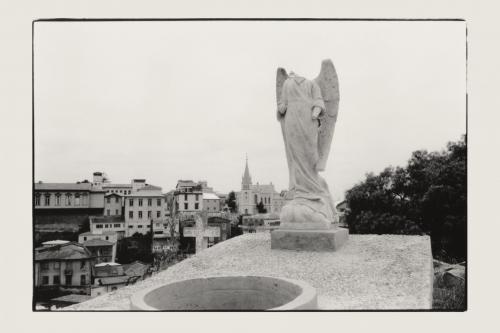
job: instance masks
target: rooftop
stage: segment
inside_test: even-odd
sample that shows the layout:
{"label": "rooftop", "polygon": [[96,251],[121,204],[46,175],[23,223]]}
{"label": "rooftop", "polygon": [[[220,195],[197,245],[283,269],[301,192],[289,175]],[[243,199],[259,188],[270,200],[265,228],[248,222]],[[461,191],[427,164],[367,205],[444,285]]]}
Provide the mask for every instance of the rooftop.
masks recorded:
{"label": "rooftop", "polygon": [[35,261],[54,260],[71,260],[88,259],[92,258],[90,251],[80,244],[71,242],[64,244],[51,246],[44,248],[38,250],[35,254]]}
{"label": "rooftop", "polygon": [[91,183],[35,183],[35,190],[52,190],[65,191],[63,190],[70,191],[90,191],[92,187]]}
{"label": "rooftop", "polygon": [[46,246],[59,245],[69,243],[69,241],[65,240],[53,240],[51,241],[47,241],[42,243],[42,245]]}
{"label": "rooftop", "polygon": [[103,231],[102,233],[96,234],[95,234],[91,232],[85,232],[79,235],[80,236],[93,236],[110,235],[117,235],[117,232],[115,231]]}
{"label": "rooftop", "polygon": [[104,263],[97,264],[93,267],[97,267],[114,266],[120,266],[120,264],[119,263],[111,262],[102,262]]}
{"label": "rooftop", "polygon": [[206,192],[205,194],[204,192],[202,196],[204,200],[220,200],[220,198],[215,194],[214,193],[210,193]]}
{"label": "rooftop", "polygon": [[103,188],[132,188],[132,185],[130,184],[121,184],[107,183],[102,185]]}

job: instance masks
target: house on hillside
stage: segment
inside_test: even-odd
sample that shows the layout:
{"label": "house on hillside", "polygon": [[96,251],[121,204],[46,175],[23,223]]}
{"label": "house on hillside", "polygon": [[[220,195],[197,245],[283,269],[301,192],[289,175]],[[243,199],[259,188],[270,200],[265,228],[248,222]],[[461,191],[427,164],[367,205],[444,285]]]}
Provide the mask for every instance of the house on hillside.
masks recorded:
{"label": "house on hillside", "polygon": [[81,244],[73,242],[67,242],[62,244],[42,247],[35,249],[35,262],[34,266],[35,276],[35,299],[52,298],[63,292],[68,292],[80,294],[90,294],[90,289],[92,273],[92,266],[95,259],[89,250]]}

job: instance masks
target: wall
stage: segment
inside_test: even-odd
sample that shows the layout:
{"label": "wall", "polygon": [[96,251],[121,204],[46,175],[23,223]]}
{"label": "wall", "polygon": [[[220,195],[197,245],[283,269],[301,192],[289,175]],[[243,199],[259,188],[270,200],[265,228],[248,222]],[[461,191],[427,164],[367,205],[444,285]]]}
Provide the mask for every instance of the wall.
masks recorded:
{"label": "wall", "polygon": [[108,196],[104,198],[104,214],[105,216],[109,216],[114,215],[114,216],[121,215],[122,211],[122,200],[124,199],[118,196]]}
{"label": "wall", "polygon": [[[137,232],[145,234],[149,231],[151,220],[163,223],[165,218],[164,215],[165,198],[161,195],[156,196],[144,197],[145,196],[137,197],[127,197],[125,200],[125,210],[124,215],[126,228],[125,233],[127,238]],[[151,217],[148,219],[148,211],[151,211]],[[148,205],[148,199],[151,199],[151,206]],[[142,206],[139,206],[139,200],[142,200]],[[130,219],[130,212],[133,212],[133,217]],[[142,212],[142,218],[139,218],[139,212]],[[131,200],[133,200],[133,206],[130,205]],[[157,212],[160,212],[159,217],[157,217]],[[158,205],[158,200],[160,200],[160,205]]]}
{"label": "wall", "polygon": [[[203,205],[202,192],[197,192],[193,193],[180,193],[176,194],[176,201],[178,204],[178,211],[180,212],[193,211],[200,211],[203,209]],[[185,207],[185,203],[187,203],[188,204],[187,209]],[[194,205],[198,202],[198,208]],[[186,199],[187,196],[187,201]]]}
{"label": "wall", "polygon": [[[60,279],[60,286],[66,286],[65,274],[65,270],[69,269],[73,271],[71,283],[71,286],[81,286],[80,281],[81,275],[85,275],[86,282],[85,286],[90,285],[91,281],[91,259],[86,259],[82,260],[70,260],[52,261],[48,261],[48,269],[42,270],[41,262],[35,262],[35,286],[39,287],[42,286],[54,286],[53,277],[58,275]],[[45,285],[42,285],[43,277],[48,275],[49,279],[49,284]],[[84,263],[84,267],[82,269],[81,266],[82,261]],[[58,262],[59,266],[57,269],[55,263]]]}
{"label": "wall", "polygon": [[220,210],[220,200],[218,199],[203,199],[203,210],[205,210],[209,212],[219,212]]}

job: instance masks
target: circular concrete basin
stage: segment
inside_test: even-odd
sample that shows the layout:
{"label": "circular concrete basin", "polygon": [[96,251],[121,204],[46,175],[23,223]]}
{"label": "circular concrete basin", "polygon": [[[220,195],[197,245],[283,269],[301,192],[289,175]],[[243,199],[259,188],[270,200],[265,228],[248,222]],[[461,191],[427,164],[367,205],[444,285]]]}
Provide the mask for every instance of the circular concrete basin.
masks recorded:
{"label": "circular concrete basin", "polygon": [[131,299],[131,309],[144,311],[201,310],[306,310],[317,309],[317,297],[316,290],[308,284],[302,281],[280,278],[260,276],[223,276],[217,277],[198,278],[180,281],[147,289],[134,294]]}

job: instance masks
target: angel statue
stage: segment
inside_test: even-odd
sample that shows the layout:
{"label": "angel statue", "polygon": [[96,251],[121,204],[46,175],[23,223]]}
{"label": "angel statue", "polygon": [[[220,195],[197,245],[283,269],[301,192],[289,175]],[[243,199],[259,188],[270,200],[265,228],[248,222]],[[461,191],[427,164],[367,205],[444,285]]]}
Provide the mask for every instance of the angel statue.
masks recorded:
{"label": "angel statue", "polygon": [[282,229],[330,229],[339,219],[326,182],[319,174],[319,171],[324,171],[329,153],[338,111],[339,95],[337,75],[332,61],[328,59],[322,62],[321,70],[319,76],[313,80],[309,80],[292,72],[288,75],[284,68],[278,68],[276,85],[277,93],[277,117],[281,124],[289,173],[289,202],[283,207],[280,217]]}

